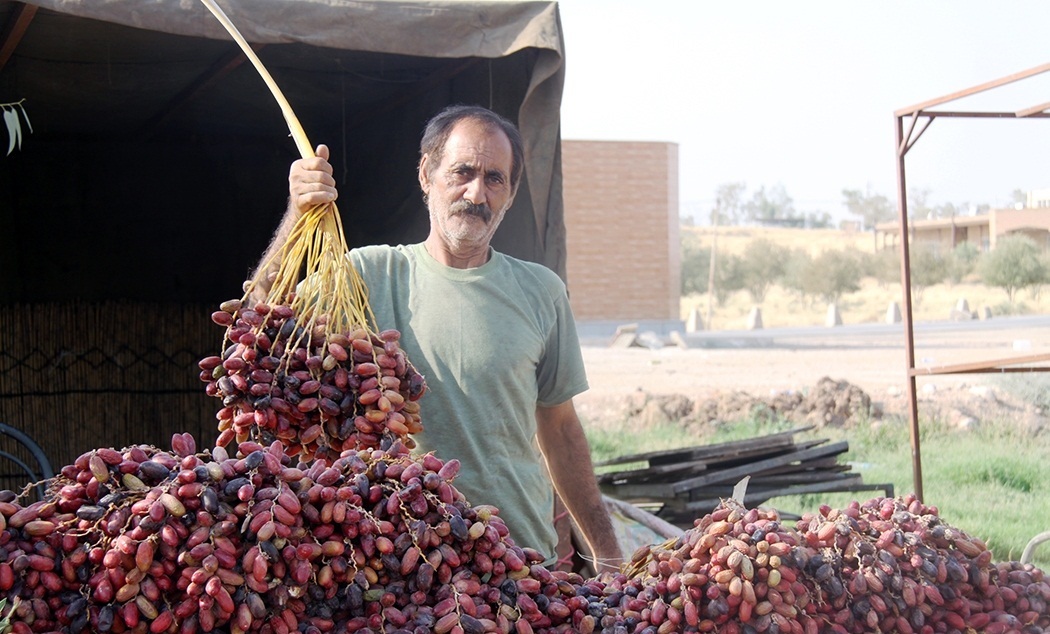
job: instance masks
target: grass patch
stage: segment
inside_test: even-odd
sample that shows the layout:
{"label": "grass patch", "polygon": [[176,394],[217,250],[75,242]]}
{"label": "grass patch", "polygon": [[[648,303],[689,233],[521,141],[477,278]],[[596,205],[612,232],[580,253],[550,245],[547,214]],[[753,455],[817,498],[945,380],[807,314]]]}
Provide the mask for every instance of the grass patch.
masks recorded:
{"label": "grass patch", "polygon": [[1036,408],[1046,411],[1050,410],[1050,373],[1025,373],[1023,374],[1009,374],[996,378],[996,385],[1001,389],[1020,399]]}

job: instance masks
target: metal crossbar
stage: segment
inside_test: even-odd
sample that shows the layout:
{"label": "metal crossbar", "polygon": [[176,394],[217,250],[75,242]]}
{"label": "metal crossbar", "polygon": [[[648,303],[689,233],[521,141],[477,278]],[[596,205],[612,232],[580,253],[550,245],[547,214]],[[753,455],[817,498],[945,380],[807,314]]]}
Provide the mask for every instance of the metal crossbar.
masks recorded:
{"label": "metal crossbar", "polygon": [[[54,477],[54,473],[50,463],[40,446],[30,437],[22,431],[4,423],[0,423],[0,435],[9,437],[20,443],[30,452],[37,464],[35,469],[19,457],[7,451],[0,451],[0,457],[9,460],[23,470],[28,477],[28,482],[37,482]],[[41,485],[37,487],[38,494],[43,497],[45,488]]]}

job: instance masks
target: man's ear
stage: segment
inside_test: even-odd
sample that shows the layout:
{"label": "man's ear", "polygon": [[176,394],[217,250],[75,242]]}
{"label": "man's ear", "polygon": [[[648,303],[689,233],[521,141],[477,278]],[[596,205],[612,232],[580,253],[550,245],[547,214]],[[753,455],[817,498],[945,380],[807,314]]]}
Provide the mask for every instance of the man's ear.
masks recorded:
{"label": "man's ear", "polygon": [[419,163],[417,176],[422,191],[424,195],[429,195],[430,184],[429,171],[429,154],[424,154]]}

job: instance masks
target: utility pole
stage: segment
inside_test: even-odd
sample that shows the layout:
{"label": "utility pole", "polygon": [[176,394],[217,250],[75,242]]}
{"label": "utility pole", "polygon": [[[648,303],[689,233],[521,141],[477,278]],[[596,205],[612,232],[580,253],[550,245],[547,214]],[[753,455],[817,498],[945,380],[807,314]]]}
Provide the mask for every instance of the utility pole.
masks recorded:
{"label": "utility pole", "polygon": [[717,208],[712,211],[711,217],[712,225],[712,244],[710,252],[709,271],[709,276],[707,294],[707,311],[705,323],[708,330],[713,330],[713,320],[712,322],[715,287],[715,274],[719,217],[719,211]]}

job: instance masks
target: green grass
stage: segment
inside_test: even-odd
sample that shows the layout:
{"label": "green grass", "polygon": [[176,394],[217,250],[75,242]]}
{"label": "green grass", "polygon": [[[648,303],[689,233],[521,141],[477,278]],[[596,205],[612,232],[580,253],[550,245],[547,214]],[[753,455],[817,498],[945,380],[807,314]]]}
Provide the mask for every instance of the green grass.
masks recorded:
{"label": "green grass", "polygon": [[[938,420],[924,420],[919,427],[924,503],[937,507],[942,518],[950,524],[986,541],[998,561],[1018,561],[1026,544],[1035,535],[1050,528],[1050,433],[1031,435],[1009,422],[985,422],[977,429],[964,431],[955,429]],[[841,458],[869,484],[892,483],[897,496],[914,491],[911,443],[907,422],[891,419],[851,428],[812,430],[798,437],[849,441],[849,451]],[[669,425],[643,431],[626,422],[618,428],[587,431],[595,461],[636,453],[757,437],[798,426],[787,422],[765,423],[757,419],[722,425],[701,438]],[[856,493],[831,493],[774,498],[765,504],[786,512],[797,514],[816,510],[822,503],[841,508],[852,500],[865,500],[881,493],[876,491]],[[1050,545],[1037,548],[1033,563],[1044,569],[1050,569]],[[1032,394],[1046,399],[1046,391]]]}

